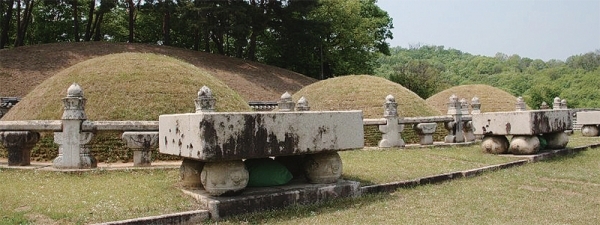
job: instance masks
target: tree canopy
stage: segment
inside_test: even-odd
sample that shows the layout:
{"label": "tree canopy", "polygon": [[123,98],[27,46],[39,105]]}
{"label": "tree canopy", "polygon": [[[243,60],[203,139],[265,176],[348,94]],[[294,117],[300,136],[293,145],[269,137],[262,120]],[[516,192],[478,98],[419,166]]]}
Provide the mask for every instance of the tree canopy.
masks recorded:
{"label": "tree canopy", "polygon": [[387,39],[391,39],[392,20],[387,13],[378,7],[375,0],[170,0],[0,0],[0,48],[55,42],[101,41],[153,43],[209,52],[256,61],[288,69],[316,78],[324,79],[329,77],[351,74],[373,73],[377,54],[389,54]]}
{"label": "tree canopy", "polygon": [[427,98],[432,95],[453,86],[472,84],[485,84],[502,89],[516,96],[523,96],[530,107],[539,108],[543,101],[551,105],[554,98],[559,97],[567,100],[570,108],[592,107],[600,108],[600,93],[598,89],[600,81],[600,50],[583,54],[571,56],[564,61],[532,59],[515,55],[509,56],[503,53],[498,53],[493,57],[474,55],[453,49],[447,49],[443,46],[429,46],[425,45],[406,48],[396,47],[391,49],[391,55],[379,57],[378,62],[382,65],[376,69],[376,75],[384,77],[401,84],[419,95],[423,98]]}

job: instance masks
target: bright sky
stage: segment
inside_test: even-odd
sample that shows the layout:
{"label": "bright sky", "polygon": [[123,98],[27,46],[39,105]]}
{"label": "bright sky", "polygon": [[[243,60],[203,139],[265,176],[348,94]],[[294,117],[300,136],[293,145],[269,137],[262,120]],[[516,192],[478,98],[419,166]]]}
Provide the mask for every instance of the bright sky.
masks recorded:
{"label": "bright sky", "polygon": [[399,46],[406,48],[413,44],[432,45],[440,45],[476,55],[494,56],[498,51],[508,55],[517,54],[522,57],[527,57],[546,61],[552,59],[566,60],[569,56],[588,53],[600,49],[600,0],[378,0],[377,5],[388,13],[393,19],[393,33],[394,39],[388,41],[392,47]]}

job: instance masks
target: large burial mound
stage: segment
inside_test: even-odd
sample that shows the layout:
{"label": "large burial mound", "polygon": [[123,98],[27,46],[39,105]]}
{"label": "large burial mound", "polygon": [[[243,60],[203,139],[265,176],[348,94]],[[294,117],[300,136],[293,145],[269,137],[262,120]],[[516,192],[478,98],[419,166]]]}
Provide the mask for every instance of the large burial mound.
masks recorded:
{"label": "large burial mound", "polygon": [[463,85],[450,88],[436,94],[428,98],[425,102],[443,113],[447,112],[447,104],[451,95],[455,95],[460,99],[465,98],[470,104],[473,97],[478,97],[481,104],[481,112],[490,112],[513,111],[516,109],[517,98],[511,94],[498,88],[487,85],[477,84],[475,85]]}
{"label": "large burial mound", "polygon": [[325,80],[306,86],[292,96],[296,102],[302,95],[306,98],[312,110],[363,110],[363,118],[383,118],[383,105],[386,96],[390,94],[394,96],[398,105],[398,112],[401,117],[431,116],[442,115],[439,111],[432,107],[426,104],[424,100],[414,93],[401,85],[380,77],[365,75],[349,75]]}
{"label": "large burial mound", "polygon": [[127,52],[150,53],[165,55],[180,59],[206,71],[226,84],[239,94],[247,101],[275,101],[286,91],[295,92],[303,87],[316,81],[315,79],[287,70],[258,63],[220,55],[164,46],[141,44],[95,42],[83,42],[79,43],[61,43],[27,46],[10,49],[0,49],[0,96],[8,96],[23,97],[46,79],[67,68],[85,60],[110,54]]}
{"label": "large burial mound", "polygon": [[31,120],[60,119],[63,112],[61,99],[66,96],[67,90],[72,83],[78,83],[82,88],[87,101],[85,111],[89,120],[158,120],[158,116],[162,114],[182,113],[195,112],[194,100],[200,88],[204,85],[210,87],[217,100],[216,111],[250,111],[249,107],[244,99],[222,82],[214,77],[207,71],[170,57],[147,53],[122,53],[108,55],[87,60],[70,67],[45,80],[22,99],[22,101],[9,111],[1,120]]}

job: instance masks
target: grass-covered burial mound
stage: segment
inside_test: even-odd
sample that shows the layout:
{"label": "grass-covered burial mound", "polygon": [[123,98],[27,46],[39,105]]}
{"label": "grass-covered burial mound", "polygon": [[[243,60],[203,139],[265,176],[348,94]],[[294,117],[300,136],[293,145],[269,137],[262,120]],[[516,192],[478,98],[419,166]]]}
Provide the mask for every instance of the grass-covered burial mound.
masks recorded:
{"label": "grass-covered burial mound", "polygon": [[[66,96],[67,90],[72,83],[78,83],[82,88],[87,101],[85,109],[88,120],[96,121],[103,120],[150,120],[157,121],[160,114],[187,113],[195,111],[194,101],[200,88],[205,85],[211,89],[217,101],[216,111],[251,111],[246,101],[222,82],[212,76],[206,71],[184,62],[170,57],[145,53],[122,53],[109,55],[88,60],[70,67],[47,79],[34,89],[3,117],[2,120],[57,120],[61,118],[63,111],[62,99]],[[124,150],[120,140],[120,134],[103,134],[94,139],[92,153],[101,161],[129,161],[132,152]],[[51,138],[44,138],[32,152],[33,159],[42,160],[51,160],[56,156],[57,150]]]}
{"label": "grass-covered burial mound", "polygon": [[[383,105],[386,96],[390,94],[394,96],[398,105],[398,112],[401,117],[434,116],[441,115],[439,111],[430,106],[416,94],[401,85],[380,77],[365,75],[349,75],[329,79],[314,83],[303,88],[292,96],[295,102],[304,95],[313,111],[325,110],[363,110],[363,118],[383,118]],[[365,145],[370,146],[376,146],[381,136],[376,126],[365,127]],[[407,126],[402,134],[404,139],[408,143],[418,142],[411,127]]]}
{"label": "grass-covered burial mound", "polygon": [[447,104],[451,95],[455,94],[459,99],[465,98],[470,104],[473,97],[478,97],[481,104],[481,112],[491,112],[514,111],[517,97],[503,90],[487,85],[477,84],[475,85],[463,85],[450,88],[436,94],[430,97],[426,100],[427,104],[435,108],[443,113],[447,113]]}

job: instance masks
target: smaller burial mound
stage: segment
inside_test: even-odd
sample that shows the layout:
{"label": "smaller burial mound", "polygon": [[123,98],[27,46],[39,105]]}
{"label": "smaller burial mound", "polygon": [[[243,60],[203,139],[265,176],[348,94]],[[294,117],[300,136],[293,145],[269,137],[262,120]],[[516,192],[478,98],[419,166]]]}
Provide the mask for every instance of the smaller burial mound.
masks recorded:
{"label": "smaller burial mound", "polygon": [[[398,113],[400,117],[436,116],[443,115],[439,111],[425,103],[425,101],[413,92],[398,84],[381,77],[366,75],[348,75],[325,80],[314,83],[303,88],[292,96],[295,102],[304,95],[313,111],[346,110],[363,110],[363,118],[383,118],[385,97],[390,94],[394,96],[398,106]],[[382,138],[377,126],[365,126],[365,146],[377,146],[378,141]],[[406,143],[418,143],[418,138],[411,127],[406,126],[402,134]],[[439,135],[444,135],[442,130]]]}
{"label": "smaller burial mound", "polygon": [[447,111],[447,104],[451,95],[455,95],[460,99],[465,98],[470,105],[473,97],[478,97],[481,104],[481,113],[491,112],[514,111],[516,107],[517,97],[503,90],[487,85],[477,84],[475,85],[463,85],[450,88],[440,92],[426,99],[426,103],[445,114]]}

